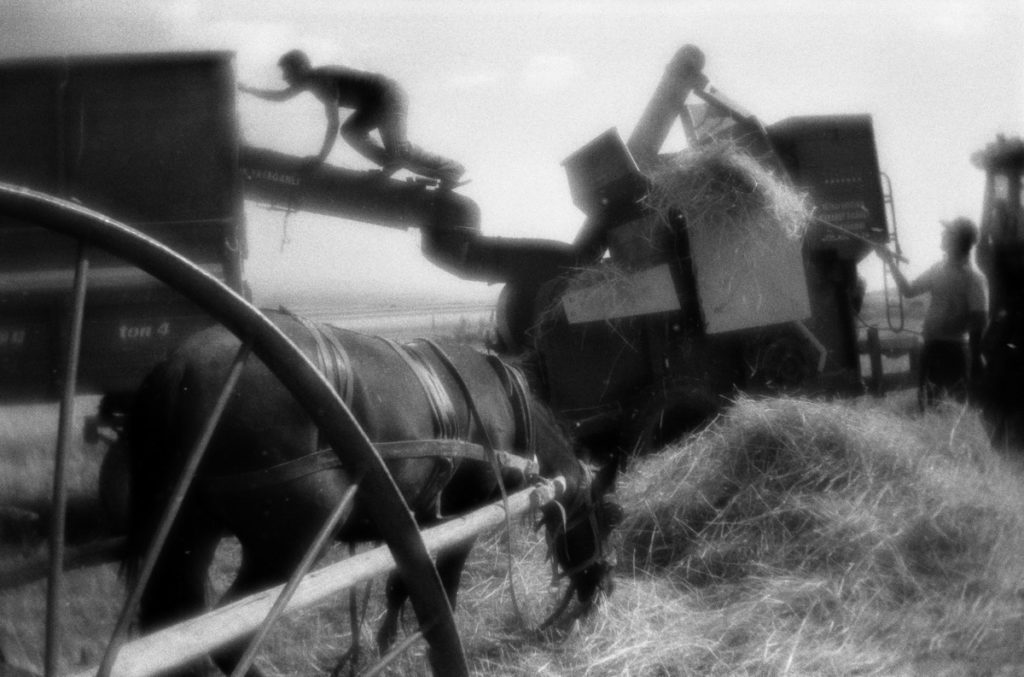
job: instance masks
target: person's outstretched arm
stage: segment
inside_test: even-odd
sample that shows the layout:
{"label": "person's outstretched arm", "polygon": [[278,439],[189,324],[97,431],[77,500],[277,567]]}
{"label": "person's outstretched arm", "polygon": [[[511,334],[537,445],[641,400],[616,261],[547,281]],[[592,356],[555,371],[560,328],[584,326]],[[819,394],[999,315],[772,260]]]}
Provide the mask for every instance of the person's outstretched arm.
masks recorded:
{"label": "person's outstretched arm", "polygon": [[240,83],[238,86],[239,91],[249,94],[268,101],[284,101],[294,97],[303,91],[302,88],[295,87],[291,87],[281,90],[273,90],[256,88],[250,87]]}
{"label": "person's outstretched arm", "polygon": [[340,122],[339,109],[336,101],[324,101],[325,112],[327,119],[327,127],[321,149],[316,158],[316,162],[323,163],[330,153],[337,138],[340,126]]}
{"label": "person's outstretched arm", "polygon": [[875,251],[891,270],[893,277],[902,296],[907,298],[911,298],[924,292],[927,289],[917,280],[910,282],[899,268],[897,264],[895,255],[883,244],[875,245]]}

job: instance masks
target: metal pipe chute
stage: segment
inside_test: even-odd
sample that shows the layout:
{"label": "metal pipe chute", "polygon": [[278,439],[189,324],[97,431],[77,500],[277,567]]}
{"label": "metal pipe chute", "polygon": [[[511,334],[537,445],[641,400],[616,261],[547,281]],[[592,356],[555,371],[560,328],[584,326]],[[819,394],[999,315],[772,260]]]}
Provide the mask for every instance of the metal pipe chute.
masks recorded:
{"label": "metal pipe chute", "polygon": [[696,144],[696,139],[692,138],[692,125],[684,104],[688,95],[693,91],[703,89],[709,81],[703,73],[705,57],[702,51],[694,45],[684,45],[676,53],[668,65],[656,90],[636,125],[626,144],[633,157],[641,167],[651,164],[657,157],[676,119],[680,118],[692,146]]}
{"label": "metal pipe chute", "polygon": [[377,171],[361,171],[324,164],[311,166],[307,159],[267,149],[243,146],[239,153],[239,169],[246,197],[289,211],[304,211],[403,229],[421,226],[425,217],[429,214],[433,195],[423,183],[401,181],[389,178]]}
{"label": "metal pipe chute", "polygon": [[287,211],[304,211],[402,229],[419,228],[422,234],[422,248],[426,257],[441,268],[463,279],[497,283],[547,279],[574,262],[573,246],[555,240],[489,237],[481,234],[479,206],[469,197],[436,186],[435,182],[389,178],[378,171],[359,171],[326,164],[311,166],[306,159],[267,149],[244,147],[240,150],[239,163],[245,196]]}

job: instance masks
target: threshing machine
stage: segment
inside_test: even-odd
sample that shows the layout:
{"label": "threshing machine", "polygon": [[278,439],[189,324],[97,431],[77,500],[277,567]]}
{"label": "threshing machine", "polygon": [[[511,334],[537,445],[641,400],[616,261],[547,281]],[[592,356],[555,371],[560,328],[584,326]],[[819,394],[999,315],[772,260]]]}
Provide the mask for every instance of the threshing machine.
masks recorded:
{"label": "threshing machine", "polygon": [[[636,283],[625,303],[614,298],[624,285],[600,280],[590,288],[568,292],[556,282],[546,299],[539,330],[520,326],[517,338],[537,349],[550,402],[577,425],[580,434],[601,446],[616,445],[620,452],[674,435],[720,410],[738,392],[862,393],[856,319],[864,289],[856,267],[876,243],[888,241],[891,197],[879,170],[871,117],[865,114],[793,117],[767,126],[710,85],[703,72],[704,56],[696,47],[686,46],[676,54],[637,126],[625,142],[611,129],[565,161],[574,200],[588,217],[576,241],[577,265],[615,267]],[[809,198],[811,213],[807,231],[798,241],[766,233],[764,242],[751,243],[725,228],[699,229],[686,222],[685,209],[667,212],[652,207],[650,196],[657,175],[672,158],[660,151],[673,125],[680,123],[692,150],[726,144],[737,146]],[[551,296],[560,308],[552,314]]]}
{"label": "threshing machine", "polygon": [[[0,178],[83,203],[128,223],[199,263],[241,292],[245,243],[242,198],[422,232],[424,255],[459,277],[505,283],[497,315],[501,349],[535,358],[548,400],[591,441],[627,443],[643,431],[681,429],[717,410],[738,390],[861,391],[855,312],[860,289],[856,266],[875,243],[888,239],[887,198],[878,168],[871,117],[862,115],[796,117],[767,126],[709,85],[699,49],[686,45],[672,61],[641,119],[625,143],[613,128],[565,160],[572,197],[587,216],[575,243],[482,236],[479,207],[464,195],[423,183],[327,165],[310,170],[299,157],[238,144],[231,54],[127,55],[14,61],[0,67],[0,82],[9,95],[0,106]],[[811,196],[814,219],[801,242],[772,241],[751,272],[749,256],[723,257],[731,243],[688,229],[681,216],[671,243],[652,250],[644,236],[657,216],[646,202],[665,138],[678,121],[694,149],[729,140]],[[0,394],[7,398],[48,398],[57,392],[73,245],[15,220],[0,230]],[[204,322],[203,315],[153,280],[102,254],[92,262],[94,283],[83,337],[81,390],[107,394],[107,413],[116,413],[143,373],[169,348]],[[600,294],[565,294],[564,275],[581,267],[623,264],[642,292],[625,305],[604,303]]]}
{"label": "threshing machine", "polygon": [[[862,393],[856,319],[864,289],[856,267],[876,243],[888,241],[891,198],[878,164],[870,115],[798,116],[767,126],[707,83],[701,50],[687,45],[676,54],[628,142],[611,128],[565,160],[572,198],[587,217],[574,243],[482,237],[476,204],[457,193],[427,190],[413,183],[382,182],[361,172],[326,166],[303,176],[301,159],[259,149],[243,149],[241,167],[247,196],[281,206],[422,231],[424,253],[434,262],[462,278],[504,283],[497,314],[498,348],[536,363],[539,384],[550,402],[591,445],[618,449],[657,441],[696,424],[722,408],[737,391]],[[652,177],[671,156],[660,151],[677,120],[694,150],[726,143],[742,148],[780,178],[807,194],[814,211],[807,232],[799,241],[769,240],[752,271],[750,258],[738,241],[723,240],[725,233],[696,232],[678,215],[673,241],[652,247],[650,234],[664,216],[649,206]],[[634,294],[614,300],[600,289],[567,292],[566,279],[580,268],[617,266],[627,271]]]}

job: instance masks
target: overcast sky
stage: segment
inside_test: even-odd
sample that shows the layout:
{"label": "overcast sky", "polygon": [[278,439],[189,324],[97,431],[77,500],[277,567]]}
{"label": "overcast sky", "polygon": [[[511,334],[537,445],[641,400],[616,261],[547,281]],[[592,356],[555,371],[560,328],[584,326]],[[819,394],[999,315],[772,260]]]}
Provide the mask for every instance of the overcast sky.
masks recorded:
{"label": "overcast sky", "polygon": [[[887,2],[671,1],[487,2],[292,0],[33,0],[0,0],[0,56],[192,49],[235,50],[238,79],[252,85],[281,86],[276,60],[287,49],[304,48],[316,64],[336,63],[389,74],[403,83],[410,96],[409,138],[415,143],[463,162],[472,182],[460,190],[480,204],[485,234],[572,239],[584,216],[571,204],[561,160],[611,126],[628,136],[674,51],[689,42],[705,51],[710,81],[769,124],[796,114],[871,113],[882,167],[892,178],[901,240],[914,274],[938,257],[938,220],[960,215],[979,217],[984,176],[968,162],[970,155],[1000,134],[1024,135],[1024,2],[1001,0]],[[316,216],[275,212],[247,204],[251,254],[247,269],[258,298],[299,296],[314,290],[429,290],[455,298],[494,296],[495,289],[458,280],[422,260],[418,235]],[[246,97],[238,99],[243,142],[306,155],[317,152],[324,128],[322,107],[305,95],[281,105]],[[329,161],[364,168],[365,162],[339,140]],[[872,256],[861,268],[869,279],[876,278],[880,265]]]}

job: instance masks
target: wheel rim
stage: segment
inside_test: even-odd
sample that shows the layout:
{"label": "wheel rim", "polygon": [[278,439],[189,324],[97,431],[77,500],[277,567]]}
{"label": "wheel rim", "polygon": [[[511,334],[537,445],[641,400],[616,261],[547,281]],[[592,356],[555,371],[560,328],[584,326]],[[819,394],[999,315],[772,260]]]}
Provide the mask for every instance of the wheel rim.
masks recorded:
{"label": "wheel rim", "polygon": [[241,339],[251,344],[253,354],[260,358],[303,407],[331,445],[349,451],[366,484],[362,485],[380,499],[370,502],[371,517],[379,527],[410,590],[411,601],[431,649],[430,660],[434,674],[468,675],[464,653],[447,597],[411,513],[377,452],[346,406],[317,369],[283,333],[246,300],[211,275],[162,244],[109,217],[67,201],[15,185],[0,183],[0,215],[23,219],[111,253],[140,268],[189,299]]}

